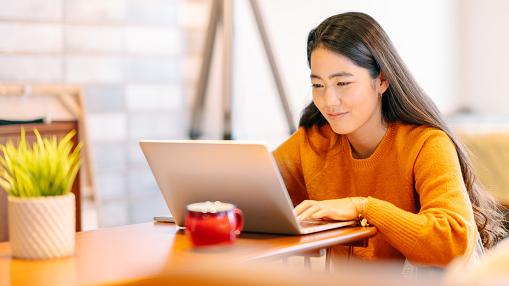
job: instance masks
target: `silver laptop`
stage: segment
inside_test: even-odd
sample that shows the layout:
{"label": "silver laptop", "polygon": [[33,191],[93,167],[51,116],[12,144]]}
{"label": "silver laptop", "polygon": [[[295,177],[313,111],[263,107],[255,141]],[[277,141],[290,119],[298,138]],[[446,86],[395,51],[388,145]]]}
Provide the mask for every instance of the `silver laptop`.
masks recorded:
{"label": "silver laptop", "polygon": [[186,205],[197,202],[208,201],[218,201],[232,203],[242,210],[245,220],[243,231],[252,232],[287,234],[305,234],[345,226],[354,225],[356,221],[335,222],[320,220],[314,220],[299,222],[293,212],[293,206],[272,154],[264,144],[236,141],[226,141],[180,140],[176,141],[146,140],[141,140],[140,145],[171,213],[177,225],[184,226],[186,213]]}

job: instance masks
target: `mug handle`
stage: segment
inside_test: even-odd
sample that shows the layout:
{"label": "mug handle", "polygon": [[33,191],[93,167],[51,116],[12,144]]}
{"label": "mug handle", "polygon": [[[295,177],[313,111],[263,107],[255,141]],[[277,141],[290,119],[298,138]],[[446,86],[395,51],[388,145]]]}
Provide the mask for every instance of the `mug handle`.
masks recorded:
{"label": "mug handle", "polygon": [[244,224],[244,217],[242,212],[239,208],[235,208],[234,212],[235,214],[236,220],[236,224],[235,233],[237,237],[239,236],[243,228]]}

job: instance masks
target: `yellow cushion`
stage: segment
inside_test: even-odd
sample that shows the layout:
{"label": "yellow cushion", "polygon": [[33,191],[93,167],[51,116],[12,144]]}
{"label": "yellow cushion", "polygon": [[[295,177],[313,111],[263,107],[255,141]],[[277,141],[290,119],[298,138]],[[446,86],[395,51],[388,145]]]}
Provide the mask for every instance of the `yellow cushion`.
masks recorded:
{"label": "yellow cushion", "polygon": [[464,133],[459,136],[472,153],[471,157],[475,169],[478,175],[480,180],[488,190],[492,192],[502,204],[509,205],[509,133]]}

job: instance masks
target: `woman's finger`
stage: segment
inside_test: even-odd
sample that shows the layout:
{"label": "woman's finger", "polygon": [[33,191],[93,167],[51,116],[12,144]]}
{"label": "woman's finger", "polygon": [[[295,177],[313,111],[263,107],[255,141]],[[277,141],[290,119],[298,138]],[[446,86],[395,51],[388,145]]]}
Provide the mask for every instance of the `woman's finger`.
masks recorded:
{"label": "woman's finger", "polygon": [[294,212],[296,216],[299,216],[301,214],[305,211],[312,206],[318,202],[311,200],[305,200],[294,208]]}
{"label": "woman's finger", "polygon": [[321,204],[315,203],[313,204],[299,215],[297,216],[298,220],[302,220],[301,221],[306,219],[313,218],[313,215],[318,212],[322,209],[320,205]]}
{"label": "woman's finger", "polygon": [[331,217],[331,213],[329,209],[323,208],[324,209],[320,209],[311,216],[311,218],[316,219],[334,219]]}

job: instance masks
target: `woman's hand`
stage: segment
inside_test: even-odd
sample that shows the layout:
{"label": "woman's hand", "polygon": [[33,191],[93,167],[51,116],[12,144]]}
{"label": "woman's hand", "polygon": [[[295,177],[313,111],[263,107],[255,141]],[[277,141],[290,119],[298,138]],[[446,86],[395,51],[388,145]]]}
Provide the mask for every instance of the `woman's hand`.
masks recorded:
{"label": "woman's hand", "polygon": [[312,219],[341,220],[347,221],[348,220],[354,220],[358,218],[358,207],[360,204],[360,198],[356,197],[351,199],[347,198],[340,199],[319,201],[309,200],[304,201],[294,208],[294,212],[300,221],[311,218]]}

